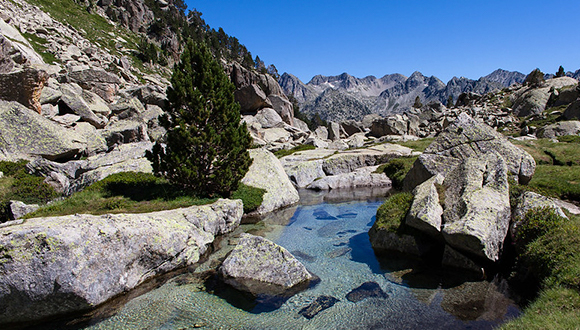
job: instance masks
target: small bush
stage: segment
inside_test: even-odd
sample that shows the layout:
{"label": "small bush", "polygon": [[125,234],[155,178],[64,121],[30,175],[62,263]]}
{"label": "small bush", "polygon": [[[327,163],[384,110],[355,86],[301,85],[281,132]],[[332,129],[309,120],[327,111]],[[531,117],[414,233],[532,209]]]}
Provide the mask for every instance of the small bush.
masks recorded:
{"label": "small bush", "polygon": [[230,197],[232,199],[242,199],[244,207],[244,213],[249,213],[254,211],[262,204],[263,200],[263,196],[267,190],[263,189],[250,186],[240,183],[237,190],[232,193]]}
{"label": "small bush", "polygon": [[576,135],[565,135],[567,136],[562,136],[558,137],[558,140],[559,142],[568,143],[580,144],[580,136]]}
{"label": "small bush", "polygon": [[24,160],[21,160],[17,162],[1,161],[0,162],[0,172],[1,172],[6,176],[13,176],[20,172],[25,172],[26,170],[26,165],[28,162]]}
{"label": "small bush", "polygon": [[526,249],[522,256],[522,259],[545,288],[552,288],[558,286],[580,290],[580,224],[577,218],[569,221],[564,221],[558,226],[549,230],[535,240],[528,244]]}
{"label": "small bush", "polygon": [[412,167],[417,157],[402,157],[400,158],[396,158],[391,160],[385,164],[382,165],[374,172],[379,173],[384,173],[391,179],[393,188],[398,189],[402,188],[403,179],[404,179],[407,173]]}
{"label": "small bush", "polygon": [[413,195],[408,192],[403,193],[398,193],[391,196],[379,207],[377,211],[375,225],[379,228],[386,229],[387,231],[396,232],[400,229],[402,223],[404,223],[405,218],[411,206],[413,199]]}
{"label": "small bush", "polygon": [[529,210],[522,220],[517,232],[516,241],[518,245],[523,247],[562,224],[566,219],[560,216],[550,207],[543,208],[536,208]]}
{"label": "small bush", "polygon": [[287,156],[300,151],[311,150],[317,149],[316,148],[316,147],[312,145],[300,145],[290,149],[282,149],[275,152],[274,151],[274,155],[278,158],[281,158],[285,156]]}

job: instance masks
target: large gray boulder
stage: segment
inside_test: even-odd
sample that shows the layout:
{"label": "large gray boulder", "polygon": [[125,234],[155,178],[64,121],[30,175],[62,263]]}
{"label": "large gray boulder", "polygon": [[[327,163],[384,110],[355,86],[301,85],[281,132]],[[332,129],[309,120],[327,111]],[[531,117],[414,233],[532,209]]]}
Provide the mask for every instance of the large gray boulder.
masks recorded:
{"label": "large gray boulder", "polygon": [[560,136],[575,135],[580,135],[580,121],[576,120],[572,120],[570,121],[564,121],[551,124],[539,129],[536,134],[538,138],[555,138]]}
{"label": "large gray boulder", "polygon": [[238,226],[243,213],[242,201],[238,200],[219,200],[213,204],[144,214],[121,214],[96,216],[79,214],[59,217],[29,219],[22,224],[0,228],[0,244],[2,251],[0,274],[0,324],[34,321],[62,314],[84,311],[95,307],[118,295],[128,291],[155,276],[197,263],[202,255],[206,252],[216,236],[230,232]]}
{"label": "large gray boulder", "polygon": [[564,117],[569,120],[574,119],[580,119],[580,99],[579,99],[570,104],[566,109],[563,114]]}
{"label": "large gray boulder", "polygon": [[68,72],[67,77],[68,80],[79,85],[84,89],[94,92],[108,102],[113,102],[119,86],[121,82],[117,75],[108,72],[99,68],[86,68],[88,69],[75,70]]}
{"label": "large gray boulder", "polygon": [[545,109],[550,96],[549,88],[545,87],[546,88],[537,88],[531,89],[525,92],[519,97],[515,101],[513,106],[514,114],[520,117],[526,117],[532,115],[537,115],[542,113]]}
{"label": "large gray boulder", "polygon": [[468,158],[495,151],[503,157],[510,173],[517,182],[524,184],[530,181],[534,173],[536,164],[531,155],[509,142],[504,136],[485,124],[471,117],[465,113],[461,113],[456,120],[441,133],[416,161],[404,179],[404,186],[406,190],[410,190],[435,175],[439,173],[445,176],[452,170]]}
{"label": "large gray boulder", "polygon": [[86,141],[72,132],[49,120],[32,110],[25,107],[19,103],[0,101],[0,150],[8,154],[18,154],[32,156],[41,156],[53,160],[70,158],[84,150]]}
{"label": "large gray boulder", "polygon": [[493,261],[497,261],[509,228],[511,211],[509,197],[508,172],[506,161],[496,152],[489,152],[478,157],[469,157],[446,177],[443,183],[445,190],[445,209],[443,213],[443,223],[442,232],[446,242],[453,247],[464,252]]}
{"label": "large gray boulder", "polygon": [[61,112],[71,112],[81,117],[81,119],[89,123],[97,128],[103,128],[107,123],[107,118],[101,115],[96,115],[91,109],[85,100],[81,97],[83,90],[78,84],[61,84],[60,89],[62,95],[60,99],[61,105],[59,107],[67,109],[65,111],[61,110]]}
{"label": "large gray boulder", "polygon": [[278,158],[268,151],[264,149],[252,149],[249,151],[253,162],[245,176],[241,182],[247,185],[267,190],[263,197],[263,202],[254,213],[262,215],[271,211],[291,205],[299,201],[299,197],[298,192],[286,174]]}
{"label": "large gray boulder", "polygon": [[219,270],[225,282],[240,290],[249,292],[255,295],[264,294],[273,294],[278,295],[283,294],[297,286],[302,287],[314,278],[301,262],[296,259],[293,255],[284,248],[262,237],[249,234],[242,234],[238,244],[223,262]]}
{"label": "large gray boulder", "polygon": [[256,84],[251,84],[238,89],[234,93],[236,101],[240,103],[242,113],[255,112],[260,109],[267,107],[273,107],[272,103],[268,100],[266,95],[262,89]]}

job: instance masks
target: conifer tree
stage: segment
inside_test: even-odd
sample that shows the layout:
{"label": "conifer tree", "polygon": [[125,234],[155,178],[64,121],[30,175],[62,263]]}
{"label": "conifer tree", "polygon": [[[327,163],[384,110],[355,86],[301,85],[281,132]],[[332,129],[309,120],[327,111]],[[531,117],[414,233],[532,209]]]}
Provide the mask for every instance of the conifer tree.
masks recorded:
{"label": "conifer tree", "polygon": [[421,103],[420,96],[417,95],[414,102],[413,107],[414,108],[420,108],[424,105]]}
{"label": "conifer tree", "polygon": [[234,87],[220,65],[213,57],[205,43],[194,44],[190,39],[187,44],[179,62],[175,67],[167,93],[168,105],[165,116],[161,117],[160,123],[168,130],[166,137],[166,146],[156,143],[147,157],[152,163],[154,172],[185,188],[194,190],[199,195],[212,195],[216,193],[226,197],[237,188],[239,182],[248,170],[252,161],[247,150],[251,146],[252,140],[245,124],[240,124],[240,106],[234,99]]}
{"label": "conifer tree", "polygon": [[560,66],[556,74],[556,77],[563,77],[565,76],[565,72],[563,66]]}

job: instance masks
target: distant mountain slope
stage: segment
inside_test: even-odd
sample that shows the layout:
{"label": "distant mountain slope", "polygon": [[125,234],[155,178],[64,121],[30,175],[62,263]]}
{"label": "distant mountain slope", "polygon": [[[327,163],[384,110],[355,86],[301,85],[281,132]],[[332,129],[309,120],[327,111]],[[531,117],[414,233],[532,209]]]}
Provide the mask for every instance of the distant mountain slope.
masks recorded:
{"label": "distant mountain slope", "polygon": [[406,111],[410,109],[418,96],[423,103],[434,101],[439,101],[445,104],[451,95],[455,101],[461,93],[470,92],[485,94],[514,84],[524,82],[525,74],[498,69],[490,74],[477,80],[454,77],[446,84],[436,77],[427,77],[419,72],[414,72],[409,78],[399,74],[386,75],[381,78],[370,76],[363,78],[356,78],[346,73],[336,76],[327,76],[317,75],[309,82],[305,84],[292,74],[284,73],[278,81],[286,94],[291,95],[298,101],[303,113],[310,116],[318,113],[322,119],[333,121],[340,121],[348,119],[361,120],[363,116],[373,113],[379,114],[383,116]]}

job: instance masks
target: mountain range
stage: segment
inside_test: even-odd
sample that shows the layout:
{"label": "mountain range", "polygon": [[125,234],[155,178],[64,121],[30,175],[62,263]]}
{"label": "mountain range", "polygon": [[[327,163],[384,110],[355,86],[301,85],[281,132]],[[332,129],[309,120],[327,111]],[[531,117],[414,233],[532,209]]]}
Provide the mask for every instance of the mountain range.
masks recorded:
{"label": "mountain range", "polygon": [[[323,119],[328,121],[361,120],[365,115],[372,114],[387,115],[404,112],[410,109],[418,96],[423,104],[433,101],[438,101],[446,105],[451,96],[455,102],[461,93],[470,92],[485,94],[525,81],[526,75],[521,72],[498,69],[490,74],[475,80],[462,77],[454,77],[446,84],[434,76],[428,77],[419,72],[415,72],[409,77],[399,74],[390,74],[379,78],[372,76],[357,78],[346,73],[336,76],[327,76],[317,75],[305,84],[292,74],[285,73],[279,78],[279,83],[286,94],[295,98],[300,108],[300,112],[310,117],[317,114]],[[580,78],[580,70],[573,73],[568,71],[567,75],[576,78]]]}

